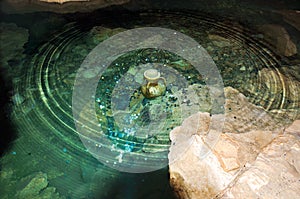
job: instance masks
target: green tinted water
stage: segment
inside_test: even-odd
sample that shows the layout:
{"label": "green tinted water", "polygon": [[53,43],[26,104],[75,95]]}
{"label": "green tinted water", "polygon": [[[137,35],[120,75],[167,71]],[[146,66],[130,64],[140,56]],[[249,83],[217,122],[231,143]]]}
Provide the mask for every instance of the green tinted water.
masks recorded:
{"label": "green tinted water", "polygon": [[[284,92],[272,92],[282,90],[294,93],[299,91],[282,80],[268,86],[264,82],[276,80],[283,73],[289,77],[287,72],[281,68],[283,64],[260,38],[257,33],[236,23],[187,12],[160,12],[120,13],[118,17],[109,12],[104,14],[94,13],[97,17],[90,15],[76,18],[66,17],[65,23],[48,39],[31,39],[25,48],[27,51],[26,58],[14,66],[13,83],[13,92],[18,94],[19,100],[11,107],[11,120],[19,137],[6,155],[2,158],[1,185],[4,189],[1,198],[14,198],[18,194],[25,194],[24,188],[32,178],[48,181],[48,185],[42,185],[32,192],[31,198],[49,198],[48,194],[55,198],[174,198],[168,180],[168,168],[144,174],[133,174],[123,173],[105,166],[94,158],[82,143],[75,128],[72,112],[72,90],[77,71],[88,53],[101,42],[113,35],[128,29],[147,26],[162,27],[176,30],[193,38],[207,50],[219,69],[225,86],[232,86],[247,96],[252,103],[264,107],[267,111],[279,110],[287,110],[290,115],[283,124],[287,123],[296,118],[299,110],[299,101]],[[205,81],[186,60],[171,53],[154,49],[144,49],[128,53],[115,61],[104,72],[99,82],[95,97],[95,108],[99,122],[99,128],[111,142],[105,146],[98,145],[95,147],[115,147],[128,152],[138,152],[143,157],[148,153],[164,152],[167,156],[169,144],[168,132],[176,126],[180,125],[184,118],[178,107],[187,102],[178,100],[174,94],[195,85],[200,88],[198,97],[202,103],[196,105],[194,112],[201,111],[211,112],[210,99],[201,88],[205,88]],[[153,63],[162,63],[175,70],[188,81],[185,85],[176,85],[176,75],[166,79],[173,84],[168,85],[166,95],[153,100],[143,98],[138,88],[142,78],[138,66]],[[167,119],[160,132],[154,135],[148,134],[135,135],[132,131],[148,124],[151,111],[158,104],[163,104]],[[132,95],[129,106],[120,102],[116,104],[110,103],[114,89],[127,90],[121,86],[117,88],[119,81],[131,82],[136,91]],[[270,69],[275,71],[273,79],[260,79],[259,70]],[[131,129],[120,128],[115,121],[123,120],[131,125]],[[112,106],[127,111],[125,117],[123,112],[113,113]],[[277,111],[273,117],[281,117]],[[119,161],[113,158],[106,161]],[[132,75],[124,76],[127,72]]]}

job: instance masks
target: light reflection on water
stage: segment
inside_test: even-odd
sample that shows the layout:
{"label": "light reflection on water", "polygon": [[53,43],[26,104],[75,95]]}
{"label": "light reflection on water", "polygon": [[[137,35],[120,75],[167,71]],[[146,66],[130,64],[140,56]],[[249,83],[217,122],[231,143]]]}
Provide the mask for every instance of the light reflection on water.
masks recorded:
{"label": "light reflection on water", "polygon": [[[135,13],[131,20],[120,17],[124,21],[120,24],[111,20],[97,20],[84,25],[80,23],[68,23],[48,41],[38,46],[31,55],[27,55],[26,61],[20,63],[16,84],[12,85],[15,92],[25,99],[12,108],[12,121],[20,137],[11,150],[2,160],[7,177],[2,177],[4,183],[11,182],[11,187],[7,186],[8,195],[12,196],[15,192],[12,187],[19,187],[17,180],[40,171],[47,174],[50,187],[55,187],[60,194],[69,198],[78,198],[84,196],[88,198],[121,198],[171,198],[172,194],[168,184],[167,168],[152,173],[140,174],[128,174],[119,172],[106,167],[93,158],[82,144],[75,129],[71,108],[72,92],[73,84],[76,72],[86,55],[101,41],[121,31],[138,26],[153,26],[170,28],[188,35],[200,43],[213,58],[221,73],[225,86],[232,86],[247,96],[252,103],[263,107],[275,117],[284,117],[283,125],[287,125],[299,115],[299,82],[287,72],[288,64],[283,67],[282,61],[278,59],[265,42],[255,36],[255,32],[229,22],[188,13],[157,12],[147,12],[143,13]],[[181,120],[166,126],[165,132],[158,136],[150,136],[140,141],[133,133],[134,128],[130,129],[124,129],[125,135],[120,132],[116,132],[112,118],[117,115],[111,115],[110,110],[112,105],[108,97],[113,91],[115,85],[120,79],[121,67],[113,66],[107,69],[107,76],[100,82],[95,100],[99,106],[97,110],[100,125],[113,140],[117,137],[126,138],[121,148],[126,151],[147,150],[151,152],[161,146],[167,151],[169,144],[168,131],[180,124]],[[150,63],[154,61],[162,61],[177,69],[188,81],[189,85],[202,84],[206,81],[197,76],[190,65],[177,57],[164,52],[154,53],[150,51],[143,50],[125,58],[118,60],[116,64],[129,66]],[[152,103],[146,100],[136,104],[145,103],[141,109],[131,109],[135,114],[142,117],[139,122],[142,126],[149,116],[147,108]],[[172,110],[176,109],[176,100],[172,100],[172,88],[170,88],[170,95],[166,98]],[[145,143],[152,147],[143,149]],[[127,72],[130,68],[124,68],[122,73]],[[22,165],[19,169],[11,165]],[[139,120],[131,115],[131,120]],[[114,147],[117,143],[112,143],[109,147]],[[93,28],[99,25],[106,28]],[[114,160],[117,164],[120,159],[118,158]],[[96,145],[100,149],[104,146]]]}

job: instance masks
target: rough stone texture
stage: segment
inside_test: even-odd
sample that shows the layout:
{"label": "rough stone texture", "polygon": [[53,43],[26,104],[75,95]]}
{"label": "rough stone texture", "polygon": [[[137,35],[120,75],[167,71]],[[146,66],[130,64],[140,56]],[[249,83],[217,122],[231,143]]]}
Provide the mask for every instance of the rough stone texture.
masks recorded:
{"label": "rough stone texture", "polygon": [[299,184],[300,176],[300,143],[299,139],[292,135],[286,134],[278,137],[269,145],[265,148],[261,152],[254,163],[246,167],[246,171],[239,177],[234,185],[225,192],[224,197],[229,198],[299,198],[300,194],[300,182]]}
{"label": "rough stone texture", "polygon": [[299,136],[300,136],[300,120],[297,120],[293,122],[293,124],[286,129],[285,130],[286,133],[293,134]]}
{"label": "rough stone texture", "polygon": [[208,37],[212,42],[215,46],[222,48],[224,47],[233,46],[234,44],[234,42],[229,40],[229,39],[223,37],[218,35],[210,34],[209,33]]}
{"label": "rough stone texture", "polygon": [[5,0],[1,2],[1,8],[3,12],[10,13],[23,13],[43,11],[48,11],[60,13],[88,12],[95,10],[99,8],[107,7],[113,5],[120,5],[128,2],[131,0]]}
{"label": "rough stone texture", "polygon": [[47,176],[45,173],[40,172],[36,173],[37,174],[27,176],[23,178],[18,182],[21,189],[15,194],[15,198],[20,199],[29,199],[27,198],[34,199],[46,199],[50,198],[55,199],[62,199],[65,197],[60,197],[55,188],[53,187],[48,187],[48,183]]}
{"label": "rough stone texture", "polygon": [[210,122],[210,117],[208,113],[198,113],[193,115],[184,121],[182,126],[178,127],[171,131],[170,137],[172,142],[169,155],[169,160],[170,180],[176,194],[181,198],[212,198],[229,184],[232,178],[232,174],[225,172],[217,157],[212,153],[207,153],[209,150],[203,140],[202,130],[206,131],[208,125],[203,125],[200,129],[196,128],[201,126],[198,121],[206,121]]}
{"label": "rough stone texture", "polygon": [[14,62],[18,62],[21,60],[26,56],[24,55],[23,54],[24,48],[24,44],[28,41],[29,33],[28,35],[28,30],[17,26],[16,24],[12,23],[0,23],[0,43],[1,49],[0,54],[1,58],[0,61],[1,67],[5,68],[5,69],[9,70],[10,67],[15,67],[11,64],[7,63],[11,60]]}
{"label": "rough stone texture", "polygon": [[275,48],[280,55],[287,56],[291,56],[297,54],[297,48],[295,44],[291,39],[288,33],[285,29],[285,28],[279,25],[271,24],[267,24],[259,27],[258,26],[258,30],[262,32],[266,37],[266,39],[272,46],[273,44]]}
{"label": "rough stone texture", "polygon": [[[274,118],[272,114],[268,114],[262,107],[251,104],[246,97],[237,90],[230,87],[226,87],[225,90],[226,101],[225,104],[225,118],[226,118],[224,127],[223,132],[232,133],[244,133],[249,132],[255,130],[260,130],[262,129],[270,131],[271,130],[280,129],[282,123],[278,123]],[[284,122],[291,121],[289,120]]]}
{"label": "rough stone texture", "polygon": [[90,35],[93,39],[93,42],[97,44],[112,36],[121,32],[126,31],[126,29],[120,28],[115,28],[113,29],[105,27],[99,26],[95,26],[91,29],[90,34]]}
{"label": "rough stone texture", "polygon": [[181,89],[173,94],[176,96],[178,96],[181,103],[180,106],[181,109],[184,110],[181,114],[181,117],[185,118],[199,110],[203,112],[207,112],[211,111],[212,107],[211,99],[209,97],[209,88],[198,84],[194,84],[189,86],[185,89]]}
{"label": "rough stone texture", "polygon": [[86,2],[90,0],[39,0],[43,2],[54,3],[60,3],[61,4],[69,2]]}
{"label": "rough stone texture", "polygon": [[[233,88],[225,87],[226,103],[225,125],[221,132],[214,132],[219,129],[211,125],[213,120],[217,120],[223,117],[211,116],[207,113],[198,113],[191,116],[185,120],[181,126],[177,127],[171,131],[170,136],[172,143],[170,148],[169,159],[170,182],[179,198],[211,198],[215,197],[224,198],[296,198],[300,196],[300,186],[299,182],[300,178],[300,143],[299,138],[300,120],[297,120],[286,129],[268,113],[263,109],[250,104],[245,97]],[[233,115],[240,116],[241,120],[230,119]],[[208,137],[216,139],[212,142]],[[255,121],[255,115],[259,117]]]}
{"label": "rough stone texture", "polygon": [[[17,198],[32,198],[38,195],[40,191],[46,187],[47,187],[48,183],[47,179],[47,175],[43,173],[39,172],[31,179],[29,181],[25,186],[20,192],[16,194]],[[25,181],[26,184],[27,179],[24,179],[20,181]]]}

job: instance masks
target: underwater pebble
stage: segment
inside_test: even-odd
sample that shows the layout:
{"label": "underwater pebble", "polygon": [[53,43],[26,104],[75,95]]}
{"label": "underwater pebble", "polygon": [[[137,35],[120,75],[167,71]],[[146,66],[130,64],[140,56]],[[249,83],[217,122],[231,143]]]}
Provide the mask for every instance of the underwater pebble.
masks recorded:
{"label": "underwater pebble", "polygon": [[240,69],[240,71],[245,71],[246,70],[245,66],[242,66]]}
{"label": "underwater pebble", "polygon": [[21,105],[25,100],[25,98],[21,95],[18,93],[17,93],[13,95],[12,98],[12,102],[16,105]]}

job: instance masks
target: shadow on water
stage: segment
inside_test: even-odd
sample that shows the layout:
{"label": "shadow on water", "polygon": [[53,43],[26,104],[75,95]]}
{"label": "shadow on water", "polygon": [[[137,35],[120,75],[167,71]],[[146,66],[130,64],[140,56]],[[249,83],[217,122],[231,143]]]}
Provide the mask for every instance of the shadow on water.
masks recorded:
{"label": "shadow on water", "polygon": [[177,199],[169,183],[168,167],[152,172],[136,174],[128,173],[121,173],[117,179],[116,178],[114,182],[110,183],[110,188],[104,193],[99,191],[99,193],[95,195],[97,199],[156,199]]}
{"label": "shadow on water", "polygon": [[0,157],[1,157],[8,151],[11,146],[12,142],[16,139],[17,136],[12,124],[9,118],[9,113],[10,107],[9,109],[10,99],[10,95],[11,85],[7,82],[3,72],[1,69],[0,74],[0,105],[2,110],[0,114],[0,142]]}

